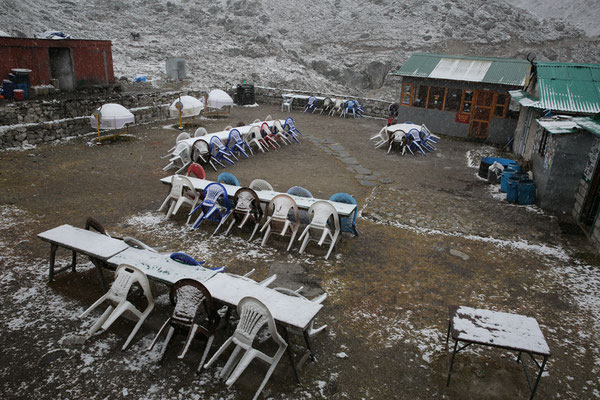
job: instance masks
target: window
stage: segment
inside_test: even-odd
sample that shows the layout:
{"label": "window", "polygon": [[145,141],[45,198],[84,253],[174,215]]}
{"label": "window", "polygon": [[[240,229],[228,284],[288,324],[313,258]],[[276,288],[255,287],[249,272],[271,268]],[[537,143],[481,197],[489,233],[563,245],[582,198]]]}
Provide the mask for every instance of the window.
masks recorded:
{"label": "window", "polygon": [[456,112],[459,110],[462,93],[462,89],[455,89],[449,88],[447,90],[445,104],[444,109],[445,111]]}
{"label": "window", "polygon": [[411,106],[411,103],[413,91],[413,85],[408,83],[402,85],[401,100],[401,105]]}
{"label": "window", "polygon": [[494,109],[494,116],[503,118],[506,114],[506,109],[507,111],[509,101],[509,97],[507,93],[498,93],[496,100],[496,103]]}
{"label": "window", "polygon": [[537,129],[538,131],[536,136],[541,136],[539,143],[539,147],[538,151],[541,156],[545,156],[545,155],[548,139],[549,134],[547,130],[546,130],[540,126],[539,125]]}
{"label": "window", "polygon": [[491,107],[493,102],[494,94],[496,92],[488,91],[478,91],[478,95],[476,101],[477,106],[487,107]]}
{"label": "window", "polygon": [[461,111],[464,113],[469,113],[471,112],[472,104],[474,93],[472,90],[465,90],[464,93],[462,103]]}
{"label": "window", "polygon": [[428,86],[422,85],[415,87],[415,92],[412,105],[415,107],[419,107],[424,108],[426,105],[428,93]]}
{"label": "window", "polygon": [[442,110],[444,102],[445,88],[441,87],[433,87],[433,86],[429,88],[429,93],[427,107],[429,109],[435,109]]}

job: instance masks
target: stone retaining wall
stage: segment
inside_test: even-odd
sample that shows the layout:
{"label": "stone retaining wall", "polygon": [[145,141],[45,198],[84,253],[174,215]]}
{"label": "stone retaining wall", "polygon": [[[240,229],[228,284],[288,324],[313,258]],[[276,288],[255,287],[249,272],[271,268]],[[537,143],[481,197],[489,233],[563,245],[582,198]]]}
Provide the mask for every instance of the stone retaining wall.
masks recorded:
{"label": "stone retaining wall", "polygon": [[[383,100],[349,96],[341,94],[324,93],[320,93],[312,91],[304,91],[255,86],[255,92],[256,102],[260,104],[282,104],[282,94],[287,93],[291,93],[310,96],[311,95],[323,97],[341,98],[358,100],[362,108],[365,110],[364,115],[375,117],[388,118],[388,107],[392,102]],[[293,103],[293,107],[305,107],[307,100],[303,100],[295,99]]]}
{"label": "stone retaining wall", "polygon": [[[135,116],[136,124],[168,119],[169,115],[168,107],[179,92],[162,93],[158,92],[130,95],[90,96],[85,98],[58,100],[37,100],[7,103],[0,107],[0,149],[52,141],[57,139],[83,135],[94,131],[89,122],[89,117],[95,109],[106,103],[115,103],[120,104],[129,109]],[[188,94],[198,97],[203,96],[203,92],[189,92]]]}

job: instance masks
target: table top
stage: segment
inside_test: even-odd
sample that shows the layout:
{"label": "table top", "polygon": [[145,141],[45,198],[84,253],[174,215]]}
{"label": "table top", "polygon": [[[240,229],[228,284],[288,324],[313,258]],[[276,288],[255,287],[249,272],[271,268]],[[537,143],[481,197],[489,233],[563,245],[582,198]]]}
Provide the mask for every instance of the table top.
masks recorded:
{"label": "table top", "polygon": [[74,250],[80,253],[106,261],[109,258],[129,248],[129,246],[122,240],[112,238],[103,234],[79,228],[65,224],[41,233],[36,236],[43,240],[70,249]]}
{"label": "table top", "polygon": [[[356,205],[337,202],[327,200],[333,205],[340,216],[348,216],[356,209]],[[290,195],[296,202],[299,208],[304,209],[309,209],[312,204],[322,199],[314,198],[307,198],[291,195]],[[256,191],[257,194],[261,202],[266,203],[270,202],[272,198],[279,194],[283,194],[280,192],[262,190],[264,191]],[[196,190],[204,190],[205,187],[214,182],[209,180],[188,177]],[[229,197],[233,197],[239,188],[241,187],[232,185],[222,184],[225,188]],[[169,177],[162,178],[160,182],[171,185],[172,176],[167,176]]]}
{"label": "table top", "polygon": [[[205,140],[208,144],[213,136],[217,136],[222,142],[226,144],[229,137],[230,130],[225,130],[221,131],[205,134],[207,135],[186,139],[179,142],[180,143],[186,143],[191,147],[196,141],[200,139]],[[256,126],[260,127],[264,122],[266,122],[271,128],[276,120],[269,120],[271,121],[262,121],[258,123],[252,123],[252,124],[240,127],[234,127],[234,129],[237,129],[242,135],[248,133],[252,127]],[[285,120],[279,120],[283,126],[284,122],[285,124]]]}
{"label": "table top", "polygon": [[[308,100],[309,97],[312,97],[309,95],[305,95],[289,93],[285,93],[287,94],[282,94],[282,97],[287,98],[301,99]],[[314,96],[317,100],[322,101],[327,97],[318,96]]]}
{"label": "table top", "polygon": [[183,264],[173,260],[166,254],[153,252],[148,250],[130,247],[108,259],[107,262],[115,266],[122,264],[128,264],[136,267],[143,271],[150,279],[157,280],[171,285],[184,278],[194,279],[201,282],[204,282],[212,278],[218,272],[199,266],[194,266]]}
{"label": "table top", "polygon": [[322,307],[322,304],[316,303],[300,297],[290,296],[279,292],[271,288],[265,287],[260,285],[256,282],[238,276],[220,273],[208,280],[204,284],[214,298],[231,306],[236,306],[243,297],[250,296],[255,297],[267,306],[273,317],[277,322],[285,325],[303,330],[307,328],[310,323],[315,317]]}
{"label": "table top", "polygon": [[388,126],[387,129],[388,132],[394,132],[400,130],[405,131],[403,132],[407,133],[412,129],[417,129],[420,133],[421,127],[421,125],[405,123],[399,123],[401,124],[396,124]]}
{"label": "table top", "polygon": [[451,321],[453,339],[485,345],[549,356],[550,352],[549,348],[537,322],[534,318],[521,315],[460,306],[461,307],[451,306],[449,309]]}

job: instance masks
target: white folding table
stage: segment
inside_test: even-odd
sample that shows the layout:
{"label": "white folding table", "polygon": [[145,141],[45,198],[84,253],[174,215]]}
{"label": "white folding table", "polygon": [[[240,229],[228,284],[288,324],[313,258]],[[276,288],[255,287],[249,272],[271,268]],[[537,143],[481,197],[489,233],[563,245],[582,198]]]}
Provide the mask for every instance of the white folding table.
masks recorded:
{"label": "white folding table", "polygon": [[[207,135],[187,139],[183,140],[177,143],[186,143],[191,147],[197,140],[201,139],[209,143],[213,136],[217,136],[222,142],[226,144],[228,140],[229,136],[230,130],[221,131],[205,134]],[[260,128],[261,125],[266,122],[271,129],[275,121],[274,119],[269,121],[263,121],[240,127],[235,127],[232,129],[237,129],[241,135],[247,134],[251,128],[257,126]],[[282,125],[285,123],[285,120],[279,120]]]}

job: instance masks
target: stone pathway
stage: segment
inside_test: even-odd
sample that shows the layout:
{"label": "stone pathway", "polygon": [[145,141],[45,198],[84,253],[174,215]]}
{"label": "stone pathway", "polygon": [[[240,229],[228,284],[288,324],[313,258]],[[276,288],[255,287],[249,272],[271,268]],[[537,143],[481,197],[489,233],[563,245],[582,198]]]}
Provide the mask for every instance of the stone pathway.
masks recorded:
{"label": "stone pathway", "polygon": [[371,187],[375,186],[377,183],[384,184],[390,184],[394,182],[394,180],[386,177],[382,177],[380,172],[371,170],[360,165],[358,160],[347,152],[343,145],[326,138],[318,138],[308,134],[303,135],[320,149],[326,153],[332,155],[346,166],[349,171],[356,174],[355,177],[362,186]]}

